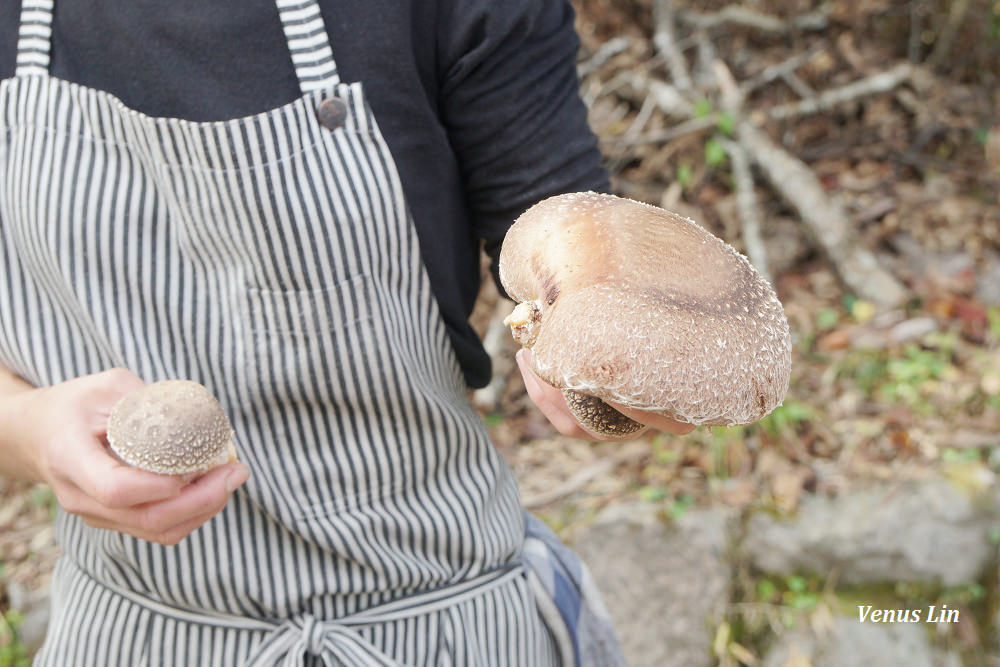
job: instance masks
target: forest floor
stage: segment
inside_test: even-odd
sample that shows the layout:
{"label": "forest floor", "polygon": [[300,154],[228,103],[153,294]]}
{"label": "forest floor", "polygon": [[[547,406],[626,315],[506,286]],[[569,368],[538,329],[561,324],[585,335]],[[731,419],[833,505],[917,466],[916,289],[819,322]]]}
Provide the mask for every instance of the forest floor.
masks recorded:
{"label": "forest floor", "polygon": [[[516,347],[496,322],[506,312],[488,279],[473,318],[495,357],[496,385],[472,395],[492,435],[520,479],[523,501],[567,537],[604,507],[637,499],[660,503],[674,517],[700,505],[765,506],[793,513],[804,494],[838,495],[860,481],[906,479],[955,464],[978,463],[1000,474],[1000,3],[990,1],[764,0],[747,3],[578,0],[582,90],[618,193],[684,213],[729,242],[766,269],[785,308],[793,334],[793,373],[788,397],[772,415],[751,427],[701,428],[686,437],[648,435],[628,444],[595,444],[560,437],[530,403],[512,360]],[[57,552],[52,536],[53,497],[47,488],[0,481],[0,667],[15,664],[24,650],[15,639],[30,592],[45,589]],[[878,259],[875,274],[866,269],[865,256]]]}
{"label": "forest floor", "polygon": [[[903,292],[894,303],[881,303],[879,292],[861,295],[850,287],[849,264],[837,266],[795,207],[758,175],[754,186],[767,267],[788,317],[793,337],[793,373],[785,403],[761,423],[746,427],[704,428],[684,437],[648,436],[630,445],[581,443],[558,436],[528,400],[511,359],[517,345],[507,337],[499,339],[496,367],[505,382],[476,397],[496,442],[518,472],[527,504],[571,516],[629,496],[670,499],[680,506],[716,500],[737,507],[767,499],[781,509],[793,510],[801,493],[835,493],[854,478],[893,478],[948,462],[979,461],[1000,470],[1000,5],[970,3],[946,54],[936,56],[949,3],[868,1],[825,3],[820,13],[811,2],[756,2],[753,14],[727,14],[725,2],[698,2],[698,11],[678,10],[674,18],[679,47],[692,69],[693,119],[716,118],[710,123],[679,122],[651,100],[648,81],[671,82],[669,69],[652,38],[656,30],[650,3],[580,0],[583,90],[618,193],[682,212],[747,253],[729,147],[740,121],[712,106],[717,93],[710,74],[699,84],[699,52],[724,62],[746,93],[742,111],[817,178],[830,202],[844,213],[849,242],[872,253]],[[813,113],[796,112],[776,120],[771,113],[902,65],[913,70],[891,90],[864,94]],[[486,336],[504,308],[487,280],[474,320]]]}

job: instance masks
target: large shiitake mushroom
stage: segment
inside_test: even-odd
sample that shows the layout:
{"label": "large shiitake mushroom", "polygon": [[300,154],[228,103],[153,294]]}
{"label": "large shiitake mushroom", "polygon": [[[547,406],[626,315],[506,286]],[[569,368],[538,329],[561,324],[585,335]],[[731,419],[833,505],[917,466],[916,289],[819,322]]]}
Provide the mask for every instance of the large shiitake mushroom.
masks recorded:
{"label": "large shiitake mushroom", "polygon": [[589,430],[610,437],[628,437],[644,428],[608,405],[605,400],[699,426],[745,424],[761,419],[781,403],[788,387],[792,357],[788,323],[773,289],[741,254],[694,222],[663,209],[622,198],[590,192],[556,196],[540,202],[521,215],[504,238],[499,265],[501,281],[508,294],[519,303],[506,321],[517,341],[531,350],[531,367],[541,379],[561,389],[573,415]]}
{"label": "large shiitake mushroom", "polygon": [[108,423],[107,438],[113,452],[128,465],[160,474],[193,476],[237,459],[230,422],[216,397],[204,385],[188,380],[168,380],[149,384],[124,396],[113,408]]}

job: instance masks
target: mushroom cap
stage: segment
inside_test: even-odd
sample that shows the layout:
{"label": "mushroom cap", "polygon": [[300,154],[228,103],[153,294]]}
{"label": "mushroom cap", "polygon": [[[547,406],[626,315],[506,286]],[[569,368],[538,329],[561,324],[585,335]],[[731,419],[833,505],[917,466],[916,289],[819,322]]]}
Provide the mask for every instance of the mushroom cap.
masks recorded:
{"label": "mushroom cap", "polygon": [[108,423],[108,441],[113,451],[126,463],[133,467],[168,475],[184,475],[203,472],[236,458],[232,441],[233,431],[229,421],[219,402],[209,390],[199,383],[187,380],[169,380],[149,384],[124,396],[113,408]]}
{"label": "mushroom cap", "polygon": [[651,205],[609,195],[589,192],[556,196],[538,203],[519,217],[504,239],[499,266],[502,285],[517,302],[532,302],[533,318],[517,318],[514,336],[532,349],[532,367],[543,380],[555,386],[698,425],[746,424],[759,420],[779,405],[787,391],[791,364],[791,343],[785,313],[772,288],[741,254],[691,220]]}

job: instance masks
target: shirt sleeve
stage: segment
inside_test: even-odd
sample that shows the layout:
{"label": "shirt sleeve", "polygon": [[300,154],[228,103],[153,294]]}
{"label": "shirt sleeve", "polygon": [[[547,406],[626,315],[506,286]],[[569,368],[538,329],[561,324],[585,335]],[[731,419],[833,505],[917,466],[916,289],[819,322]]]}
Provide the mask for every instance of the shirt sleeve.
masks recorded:
{"label": "shirt sleeve", "polygon": [[457,155],[476,236],[483,241],[494,272],[504,234],[517,216],[537,201],[557,193],[586,190],[609,190],[596,138],[588,126],[586,110],[580,96],[575,62],[580,43],[574,28],[575,13],[567,0],[457,0],[447,5],[439,25],[440,110],[454,151]]}

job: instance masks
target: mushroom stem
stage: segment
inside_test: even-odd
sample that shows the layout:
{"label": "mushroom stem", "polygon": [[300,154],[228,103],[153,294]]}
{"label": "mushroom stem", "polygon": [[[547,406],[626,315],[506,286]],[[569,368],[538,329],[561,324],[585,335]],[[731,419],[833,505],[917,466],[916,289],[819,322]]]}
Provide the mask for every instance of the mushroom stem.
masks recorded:
{"label": "mushroom stem", "polygon": [[540,308],[537,302],[531,301],[526,301],[518,304],[503,322],[506,326],[510,326],[513,338],[523,347],[530,348],[537,338],[540,329],[539,325],[541,318]]}

